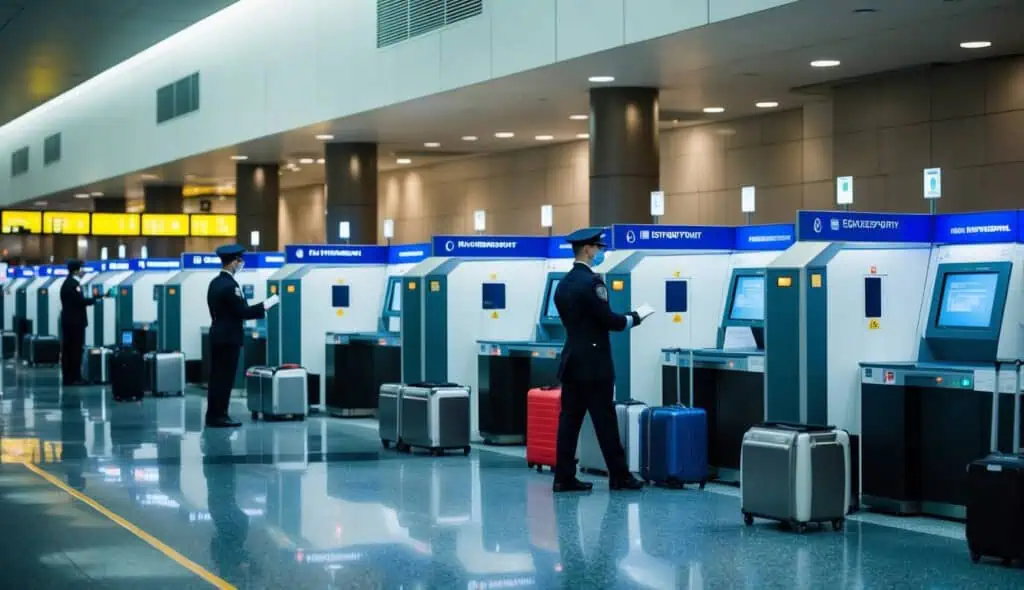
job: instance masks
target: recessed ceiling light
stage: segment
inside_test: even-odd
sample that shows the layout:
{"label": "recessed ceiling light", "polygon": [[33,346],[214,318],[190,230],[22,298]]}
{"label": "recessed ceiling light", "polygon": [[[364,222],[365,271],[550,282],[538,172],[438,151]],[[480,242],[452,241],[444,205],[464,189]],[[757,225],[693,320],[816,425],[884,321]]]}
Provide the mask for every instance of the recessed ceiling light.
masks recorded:
{"label": "recessed ceiling light", "polygon": [[407,158],[398,158],[395,163],[402,165],[407,165],[412,163],[411,159]]}
{"label": "recessed ceiling light", "polygon": [[831,59],[820,59],[809,62],[811,66],[817,68],[828,68],[835,67],[839,66],[841,62],[839,60]]}
{"label": "recessed ceiling light", "polygon": [[468,141],[470,142],[479,140],[477,136],[467,135],[468,136],[463,136],[461,139],[464,141]]}
{"label": "recessed ceiling light", "polygon": [[242,155],[235,155],[231,156],[231,159],[237,161],[243,161],[248,159],[248,156]]}
{"label": "recessed ceiling light", "polygon": [[579,139],[588,139],[590,138],[590,134],[588,133],[580,133],[575,136]]}
{"label": "recessed ceiling light", "polygon": [[104,192],[100,192],[96,191],[98,192],[92,192],[91,195],[93,197],[102,197],[104,196]]}
{"label": "recessed ceiling light", "polygon": [[550,135],[539,135],[534,138],[539,141],[550,141],[554,139],[554,136]]}
{"label": "recessed ceiling light", "polygon": [[312,158],[301,158],[299,161],[300,164],[307,165],[313,164],[316,160]]}
{"label": "recessed ceiling light", "polygon": [[706,107],[702,109],[704,113],[712,114],[725,112],[725,107]]}
{"label": "recessed ceiling light", "polygon": [[496,138],[501,138],[503,139],[512,138],[516,135],[512,132],[498,132],[494,134]]}
{"label": "recessed ceiling light", "polygon": [[590,116],[586,114],[575,114],[570,116],[571,121],[572,120],[587,120]]}
{"label": "recessed ceiling light", "polygon": [[424,142],[424,147],[429,148],[438,148],[442,145],[438,142],[426,142],[425,144]]}
{"label": "recessed ceiling light", "polygon": [[589,82],[596,83],[607,83],[614,82],[615,78],[612,76],[592,76],[588,78]]}
{"label": "recessed ceiling light", "polygon": [[321,165],[325,164],[325,160],[324,158],[320,158],[318,159],[317,159],[316,163]]}
{"label": "recessed ceiling light", "polygon": [[87,193],[78,193],[73,196],[77,199],[87,199],[91,196]]}
{"label": "recessed ceiling light", "polygon": [[34,204],[39,207],[44,207],[48,205],[48,202],[43,200],[39,201],[36,201]]}
{"label": "recessed ceiling light", "polygon": [[302,169],[298,166],[294,166],[290,169],[294,172],[298,172]]}
{"label": "recessed ceiling light", "polygon": [[991,47],[992,43],[988,41],[968,41],[960,43],[960,47],[966,49],[979,49]]}
{"label": "recessed ceiling light", "polygon": [[775,108],[779,106],[779,103],[775,101],[761,101],[763,102],[758,102],[754,105],[758,108]]}
{"label": "recessed ceiling light", "polygon": [[336,138],[334,137],[336,136],[329,134],[319,134],[315,136],[316,139],[322,141],[330,141]]}

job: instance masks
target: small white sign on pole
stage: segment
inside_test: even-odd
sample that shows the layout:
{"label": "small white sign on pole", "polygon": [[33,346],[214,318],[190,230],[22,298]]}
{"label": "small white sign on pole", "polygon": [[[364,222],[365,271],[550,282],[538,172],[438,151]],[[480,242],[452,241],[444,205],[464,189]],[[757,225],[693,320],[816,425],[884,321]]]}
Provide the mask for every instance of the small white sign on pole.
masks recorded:
{"label": "small white sign on pole", "polygon": [[741,188],[741,212],[746,213],[754,213],[756,206],[756,188],[753,186],[746,186]]}
{"label": "small white sign on pole", "polygon": [[100,259],[103,260],[107,260],[109,255],[108,252],[108,248],[106,247],[101,247],[100,252]]}
{"label": "small white sign on pole", "polygon": [[258,247],[260,244],[260,234],[259,230],[252,230],[250,233],[250,245],[253,247]]}
{"label": "small white sign on pole", "polygon": [[145,259],[149,258],[148,257],[148,247],[144,245],[141,247],[140,254],[140,258]]}
{"label": "small white sign on pole", "polygon": [[385,219],[383,223],[383,230],[384,238],[389,240],[394,238],[394,219]]}
{"label": "small white sign on pole", "polygon": [[483,210],[475,210],[473,217],[473,221],[474,231],[481,232],[485,231],[486,225],[486,212]]}
{"label": "small white sign on pole", "polygon": [[663,191],[652,191],[650,194],[650,208],[652,217],[661,217],[665,215],[665,195]]}
{"label": "small white sign on pole", "polygon": [[123,243],[118,246],[118,258],[123,260],[126,256],[126,247]]}
{"label": "small white sign on pole", "polygon": [[347,240],[350,239],[350,222],[346,221],[340,221],[338,228],[338,235],[339,239]]}
{"label": "small white sign on pole", "polygon": [[541,226],[544,228],[551,228],[553,225],[553,205],[541,205]]}
{"label": "small white sign on pole", "polygon": [[853,205],[853,176],[843,176],[836,179],[836,203],[839,205]]}
{"label": "small white sign on pole", "polygon": [[924,170],[923,176],[924,184],[924,199],[937,199],[941,198],[942,189],[941,172],[941,168],[930,168]]}

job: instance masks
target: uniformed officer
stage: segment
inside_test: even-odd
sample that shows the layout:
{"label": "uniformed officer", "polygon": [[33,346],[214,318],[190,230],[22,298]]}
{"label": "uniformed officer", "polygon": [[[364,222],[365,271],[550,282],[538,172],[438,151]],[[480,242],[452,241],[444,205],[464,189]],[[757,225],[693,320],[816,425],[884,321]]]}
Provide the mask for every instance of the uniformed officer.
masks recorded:
{"label": "uniformed officer", "polygon": [[209,334],[211,353],[211,371],[208,387],[208,402],[205,422],[208,427],[237,427],[241,424],[231,419],[228,413],[231,393],[237,372],[244,335],[243,323],[247,320],[264,318],[266,311],[278,303],[278,295],[272,296],[260,304],[248,305],[234,276],[244,267],[243,255],[246,251],[243,246],[236,244],[219,247],[216,252],[222,263],[222,271],[211,282],[208,289],[207,301],[212,322]]}
{"label": "uniformed officer", "polygon": [[87,308],[103,297],[87,297],[83,294],[80,279],[84,272],[81,261],[73,259],[67,262],[68,276],[63,283],[60,290],[61,312],[60,318],[61,336],[61,356],[62,378],[65,386],[83,385],[81,370],[86,328],[88,324]]}
{"label": "uniformed officer", "polygon": [[623,331],[640,325],[642,318],[636,311],[623,315],[613,312],[608,304],[608,293],[604,280],[591,269],[603,262],[606,245],[602,240],[603,228],[586,228],[572,233],[566,238],[572,245],[575,258],[573,267],[560,282],[555,293],[555,303],[566,332],[566,341],[562,352],[559,376],[562,386],[561,410],[558,432],[554,492],[589,491],[593,484],[577,480],[575,457],[579,435],[585,414],[589,412],[609,473],[610,489],[640,489],[644,485],[630,474],[619,435],[613,396],[615,379],[609,336],[610,331]]}

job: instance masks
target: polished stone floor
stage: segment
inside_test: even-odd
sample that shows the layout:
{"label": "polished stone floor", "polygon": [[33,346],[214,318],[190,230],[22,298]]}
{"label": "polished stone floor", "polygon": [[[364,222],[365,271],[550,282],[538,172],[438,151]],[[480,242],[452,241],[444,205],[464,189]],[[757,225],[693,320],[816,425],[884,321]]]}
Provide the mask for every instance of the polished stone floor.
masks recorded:
{"label": "polished stone floor", "polygon": [[[744,527],[733,488],[675,491],[658,489],[610,494],[601,481],[590,495],[552,497],[550,475],[526,470],[520,450],[476,448],[469,457],[403,456],[381,448],[370,422],[315,418],[295,423],[249,423],[235,431],[202,431],[204,399],[199,395],[116,405],[100,387],[61,391],[53,370],[5,369],[0,423],[3,451],[0,484],[0,588],[256,588],[321,589],[686,588],[691,589],[1024,588],[1024,572],[993,564],[973,565],[967,557],[960,524],[855,516],[843,532],[815,531],[799,536],[767,523]],[[57,485],[76,490],[131,524],[126,529]],[[20,463],[29,462],[56,478],[55,484]],[[166,552],[144,542],[139,535],[151,535]],[[246,416],[241,400],[232,407],[236,417]],[[204,580],[195,570],[216,576]]]}

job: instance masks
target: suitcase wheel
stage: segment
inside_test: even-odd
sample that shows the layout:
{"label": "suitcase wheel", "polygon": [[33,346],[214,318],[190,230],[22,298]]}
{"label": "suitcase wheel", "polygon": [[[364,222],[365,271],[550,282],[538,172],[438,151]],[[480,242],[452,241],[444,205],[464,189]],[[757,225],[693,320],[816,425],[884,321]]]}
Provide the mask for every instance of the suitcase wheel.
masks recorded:
{"label": "suitcase wheel", "polygon": [[746,526],[752,526],[754,522],[754,516],[748,513],[743,513],[743,519]]}
{"label": "suitcase wheel", "polygon": [[970,552],[970,558],[972,562],[976,564],[980,562],[982,555],[978,552],[971,549]]}
{"label": "suitcase wheel", "polygon": [[464,456],[468,456],[470,454],[471,450],[472,449],[468,446],[467,446],[463,448]]}
{"label": "suitcase wheel", "polygon": [[536,467],[537,467],[537,465],[531,462],[529,462],[527,463],[528,469],[532,469]]}
{"label": "suitcase wheel", "polygon": [[844,526],[844,519],[836,519],[832,521],[832,526],[833,530],[838,532],[843,530]]}
{"label": "suitcase wheel", "polygon": [[800,522],[793,522],[792,525],[794,531],[799,534],[804,534],[807,530],[807,524]]}
{"label": "suitcase wheel", "polygon": [[411,447],[408,445],[404,443],[399,443],[397,444],[396,445],[396,449],[400,452],[407,453],[411,452]]}
{"label": "suitcase wheel", "polygon": [[389,449],[391,444],[390,441],[381,439],[381,443],[384,449]]}
{"label": "suitcase wheel", "polygon": [[436,448],[430,448],[429,451],[431,456],[441,456],[443,453],[442,449]]}
{"label": "suitcase wheel", "polygon": [[259,412],[253,412],[252,411],[251,416],[252,421],[257,421],[259,417]]}
{"label": "suitcase wheel", "polygon": [[706,485],[706,480],[703,480],[699,482],[699,489],[703,491],[705,489]]}

